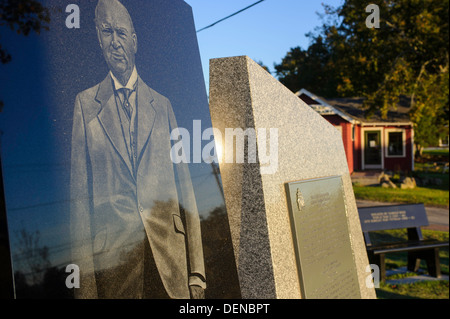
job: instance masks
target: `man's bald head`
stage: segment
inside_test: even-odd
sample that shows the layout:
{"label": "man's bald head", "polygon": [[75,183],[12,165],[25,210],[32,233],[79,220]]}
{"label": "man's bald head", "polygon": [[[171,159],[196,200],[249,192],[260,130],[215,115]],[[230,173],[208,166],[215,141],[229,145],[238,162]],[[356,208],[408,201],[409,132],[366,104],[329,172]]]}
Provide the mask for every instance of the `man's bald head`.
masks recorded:
{"label": "man's bald head", "polygon": [[115,16],[121,15],[124,17],[126,17],[130,25],[132,32],[135,33],[134,25],[127,9],[117,0],[99,0],[95,10],[95,22],[97,29],[100,23],[107,17],[111,15],[117,15]]}
{"label": "man's bald head", "polygon": [[96,18],[95,18],[98,37],[103,54],[109,68],[116,78],[125,86],[132,73],[135,66],[135,55],[137,51],[137,38],[130,15],[125,7],[118,0],[99,0],[95,12]]}

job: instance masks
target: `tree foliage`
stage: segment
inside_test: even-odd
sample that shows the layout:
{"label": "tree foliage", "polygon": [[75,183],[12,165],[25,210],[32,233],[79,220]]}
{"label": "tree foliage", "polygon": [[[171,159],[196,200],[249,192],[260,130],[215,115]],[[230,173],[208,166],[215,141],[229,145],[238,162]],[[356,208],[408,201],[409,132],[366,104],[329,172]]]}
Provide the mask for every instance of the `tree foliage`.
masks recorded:
{"label": "tree foliage", "polygon": [[[6,26],[20,34],[27,35],[32,31],[33,31],[39,34],[41,30],[48,30],[48,24],[50,20],[49,10],[43,6],[40,2],[33,0],[0,0],[0,27]],[[0,61],[3,63],[8,63],[11,59],[11,55],[4,49],[0,42]]]}
{"label": "tree foliage", "polygon": [[346,0],[343,5],[337,8],[326,6],[324,17],[329,18],[317,32],[308,34],[312,42],[308,49],[294,48],[289,52],[279,65],[275,65],[276,73],[280,81],[293,91],[305,88],[325,97],[341,97],[360,96],[364,97],[368,116],[379,110],[384,117],[390,109],[395,110],[401,95],[410,96],[411,106],[410,116],[416,128],[415,143],[424,146],[430,145],[439,134],[448,134],[448,128],[444,128],[448,120],[448,72],[449,56],[448,52],[449,34],[448,16],[449,12],[449,0],[374,0],[370,2],[377,4],[380,10],[380,28],[367,28],[366,21],[368,14],[365,9],[369,2],[361,0]]}

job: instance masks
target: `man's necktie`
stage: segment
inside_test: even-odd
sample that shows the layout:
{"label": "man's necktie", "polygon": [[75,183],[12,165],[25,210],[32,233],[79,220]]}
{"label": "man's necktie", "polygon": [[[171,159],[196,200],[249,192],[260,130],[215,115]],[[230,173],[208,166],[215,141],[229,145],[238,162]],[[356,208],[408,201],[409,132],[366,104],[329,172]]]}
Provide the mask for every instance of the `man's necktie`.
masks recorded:
{"label": "man's necktie", "polygon": [[123,102],[123,107],[128,116],[128,117],[130,121],[129,134],[130,132],[129,138],[130,138],[128,146],[129,148],[129,152],[131,163],[133,167],[133,171],[134,171],[136,163],[137,151],[136,147],[136,143],[135,128],[133,116],[132,106],[129,101],[129,98],[131,94],[134,90],[133,90],[126,88],[122,88],[118,90],[123,94],[124,99]]}
{"label": "man's necktie", "polygon": [[132,110],[131,111],[131,106],[129,102],[129,96],[130,96],[132,92],[133,91],[127,88],[122,88],[118,90],[121,92],[122,92],[124,98],[123,105],[124,108],[129,118],[131,118]]}

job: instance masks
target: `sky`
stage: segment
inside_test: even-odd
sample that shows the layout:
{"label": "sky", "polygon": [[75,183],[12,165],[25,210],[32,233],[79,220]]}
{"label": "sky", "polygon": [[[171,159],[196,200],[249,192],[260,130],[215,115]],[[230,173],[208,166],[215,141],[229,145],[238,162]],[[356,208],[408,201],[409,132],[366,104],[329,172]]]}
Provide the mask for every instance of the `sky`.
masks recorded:
{"label": "sky", "polygon": [[[266,0],[245,11],[213,26],[197,33],[204,75],[207,89],[209,85],[209,59],[245,55],[257,62],[261,62],[268,67],[274,75],[274,64],[279,64],[290,49],[299,46],[305,50],[309,45],[309,40],[305,35],[324,23],[317,13],[324,13],[323,3],[338,8],[344,0]],[[196,31],[234,13],[258,1],[256,0],[184,0],[192,7],[196,29]]]}

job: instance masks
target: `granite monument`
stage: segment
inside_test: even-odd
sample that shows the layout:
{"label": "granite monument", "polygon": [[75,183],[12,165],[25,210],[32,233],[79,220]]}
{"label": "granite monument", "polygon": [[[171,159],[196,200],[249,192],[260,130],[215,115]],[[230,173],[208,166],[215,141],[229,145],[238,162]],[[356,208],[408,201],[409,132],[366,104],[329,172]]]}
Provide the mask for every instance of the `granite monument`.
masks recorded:
{"label": "granite monument", "polygon": [[[375,298],[374,289],[367,286],[367,271],[368,261],[341,136],[335,128],[256,63],[246,56],[210,60],[210,109],[213,126],[216,130],[216,142],[222,143],[223,155],[219,160],[239,279],[243,298]],[[243,151],[243,156],[238,156],[239,151]]]}
{"label": "granite monument", "polygon": [[[223,198],[219,170],[209,161],[196,160],[176,162],[171,158],[172,145],[178,143],[171,133],[177,127],[193,135],[196,122],[201,122],[206,128],[211,126],[208,103],[191,7],[182,0],[110,0],[88,1],[51,0],[43,2],[50,12],[49,30],[27,38],[2,29],[2,36],[14,58],[1,73],[2,80],[1,95],[5,105],[0,117],[0,129],[3,133],[1,154],[4,191],[16,298],[233,298],[241,297],[231,243],[230,230]],[[213,139],[199,143],[215,143]]]}

